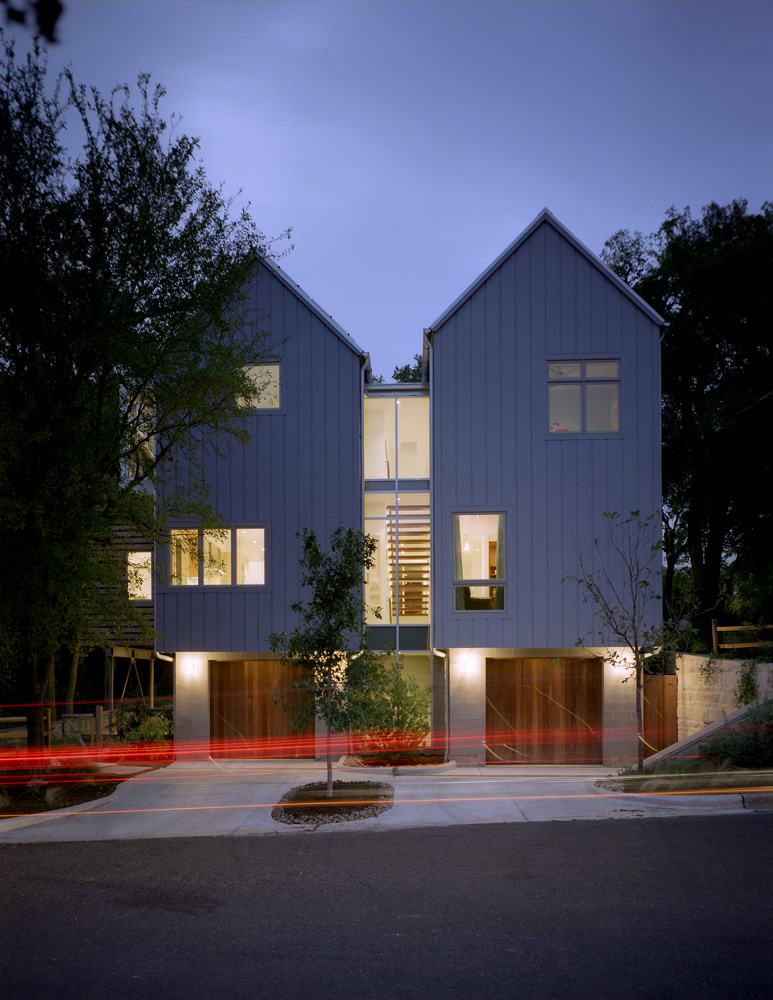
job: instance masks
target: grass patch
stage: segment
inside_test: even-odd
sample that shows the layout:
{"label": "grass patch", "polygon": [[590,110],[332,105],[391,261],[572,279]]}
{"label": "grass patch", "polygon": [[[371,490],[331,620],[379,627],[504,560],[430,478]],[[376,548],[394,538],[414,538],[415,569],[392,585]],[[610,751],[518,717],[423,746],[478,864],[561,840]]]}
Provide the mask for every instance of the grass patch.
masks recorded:
{"label": "grass patch", "polygon": [[376,816],[391,808],[394,790],[392,785],[381,782],[361,781],[351,782],[336,780],[333,784],[333,799],[327,797],[327,783],[323,781],[315,782],[296,787],[285,793],[272,811],[272,818],[276,821],[288,824],[322,824],[346,822]]}
{"label": "grass patch", "polygon": [[773,785],[773,771],[738,768],[731,766],[726,762],[720,763],[704,758],[687,761],[662,761],[653,772],[641,775],[634,769],[627,768],[620,772],[617,778],[600,781],[596,785],[612,790],[630,793],[675,792],[703,791],[768,787]]}

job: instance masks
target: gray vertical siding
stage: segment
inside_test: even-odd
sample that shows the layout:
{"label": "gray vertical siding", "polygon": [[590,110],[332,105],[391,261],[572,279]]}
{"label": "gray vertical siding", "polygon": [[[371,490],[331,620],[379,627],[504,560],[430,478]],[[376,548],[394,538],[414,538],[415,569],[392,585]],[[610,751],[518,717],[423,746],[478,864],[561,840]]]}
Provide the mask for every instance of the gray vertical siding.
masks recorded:
{"label": "gray vertical siding", "polygon": [[[605,511],[654,513],[660,510],[659,329],[655,320],[547,219],[440,322],[433,335],[433,557],[435,645],[441,648],[570,646],[592,627],[592,610],[580,602],[577,585],[561,580],[576,569],[576,551],[589,552],[593,537],[606,534]],[[621,362],[621,434],[611,436],[560,438],[547,435],[547,362],[552,356],[610,355]],[[506,513],[507,604],[505,613],[453,612],[453,512],[465,509],[502,510]]]}
{"label": "gray vertical siding", "polygon": [[269,633],[292,628],[290,606],[300,595],[299,545],[294,533],[309,526],[326,539],[339,523],[360,528],[360,358],[355,345],[346,342],[282,279],[264,267],[251,288],[249,304],[263,314],[263,326],[279,341],[286,340],[281,349],[281,411],[255,413],[252,443],[232,450],[224,459],[212,461],[212,487],[217,508],[229,526],[266,526],[266,586],[262,588],[226,587],[158,587],[157,628],[162,636],[159,648],[182,651],[267,651]]}

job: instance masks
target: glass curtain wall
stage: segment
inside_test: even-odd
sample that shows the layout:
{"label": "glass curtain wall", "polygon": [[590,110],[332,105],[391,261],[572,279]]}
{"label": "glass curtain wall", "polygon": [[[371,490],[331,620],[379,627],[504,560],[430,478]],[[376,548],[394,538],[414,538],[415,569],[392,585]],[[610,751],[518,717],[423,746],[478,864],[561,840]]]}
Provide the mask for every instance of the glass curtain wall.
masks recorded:
{"label": "glass curtain wall", "polygon": [[[365,595],[369,610],[368,619],[369,624],[430,624],[430,539],[429,496],[427,492],[376,493],[368,491],[365,495],[365,531],[377,540],[376,562],[366,574]],[[375,609],[380,609],[381,619],[376,618]]]}
{"label": "glass curtain wall", "polygon": [[[427,490],[429,477],[429,398],[425,395],[374,394],[365,396],[364,421],[365,531],[377,540],[376,562],[366,575],[365,596],[369,608],[368,623],[375,625],[430,625],[430,504]],[[376,617],[375,608],[380,609],[381,619]]]}

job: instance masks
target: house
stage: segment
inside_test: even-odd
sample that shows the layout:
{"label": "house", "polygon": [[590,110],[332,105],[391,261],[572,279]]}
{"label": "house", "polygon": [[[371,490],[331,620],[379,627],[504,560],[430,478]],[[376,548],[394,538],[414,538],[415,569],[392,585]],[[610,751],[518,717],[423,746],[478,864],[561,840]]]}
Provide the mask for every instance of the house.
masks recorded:
{"label": "house", "polygon": [[[591,648],[574,645],[593,630],[592,608],[583,604],[576,584],[562,582],[606,525],[604,511],[660,510],[659,334],[664,321],[545,209],[423,334],[424,381],[414,384],[374,384],[366,352],[270,260],[262,264],[249,295],[282,349],[259,373],[269,384],[256,409],[253,441],[211,464],[214,501],[230,529],[225,539],[199,535],[195,525],[176,525],[171,531],[168,580],[156,588],[155,611],[161,651],[175,655],[176,738],[204,754],[302,756],[315,754],[315,733],[294,733],[274,694],[282,679],[267,636],[292,628],[290,604],[300,596],[297,531],[310,526],[326,539],[337,525],[363,526],[378,542],[376,561],[365,582],[367,602],[382,613],[370,621],[373,648],[394,647],[402,669],[432,687],[432,739],[461,761],[566,761],[627,759],[636,754],[634,684],[605,659],[604,636]],[[188,557],[191,540],[203,556],[196,562]]]}

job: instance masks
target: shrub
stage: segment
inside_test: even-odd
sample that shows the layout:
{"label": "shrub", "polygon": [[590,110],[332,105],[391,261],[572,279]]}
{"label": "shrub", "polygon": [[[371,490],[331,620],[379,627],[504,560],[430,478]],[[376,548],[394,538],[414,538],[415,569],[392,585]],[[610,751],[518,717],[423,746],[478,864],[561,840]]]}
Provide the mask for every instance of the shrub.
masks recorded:
{"label": "shrub", "polygon": [[133,743],[157,743],[170,739],[174,734],[172,709],[158,709],[150,710],[142,704],[120,709],[117,720],[117,732],[120,740]]}
{"label": "shrub", "polygon": [[357,695],[366,707],[363,715],[367,720],[359,741],[362,749],[385,749],[423,746],[430,729],[430,715],[431,693],[429,689],[423,689],[413,677],[400,673],[396,665],[385,660],[381,664],[376,683]]}
{"label": "shrub", "polygon": [[750,710],[743,724],[723,731],[699,747],[701,753],[718,761],[730,760],[736,767],[749,768],[773,767],[773,699],[769,699]]}
{"label": "shrub", "polygon": [[742,664],[734,698],[735,707],[740,708],[757,700],[758,692],[756,678],[756,659]]}

